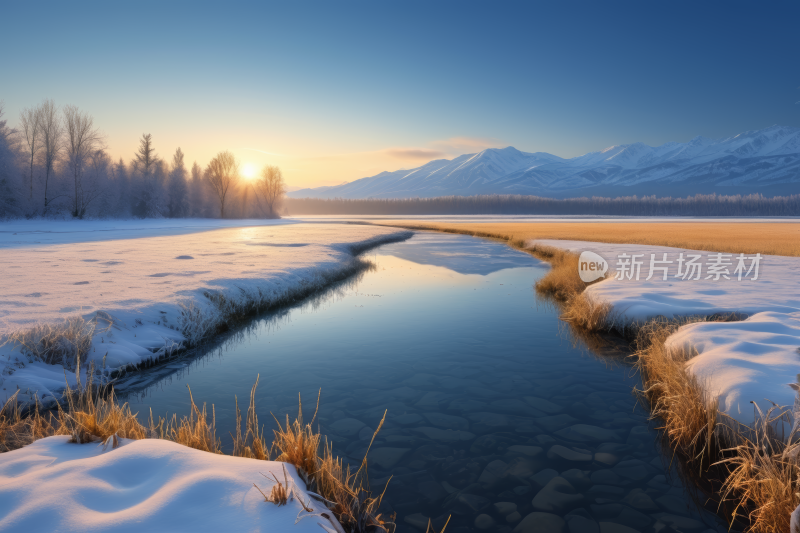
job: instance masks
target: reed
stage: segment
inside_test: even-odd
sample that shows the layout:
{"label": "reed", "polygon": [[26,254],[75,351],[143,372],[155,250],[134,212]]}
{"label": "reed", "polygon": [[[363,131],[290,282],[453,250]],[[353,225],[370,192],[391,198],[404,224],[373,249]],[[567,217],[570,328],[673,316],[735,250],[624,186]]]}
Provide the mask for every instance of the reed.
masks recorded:
{"label": "reed", "polygon": [[723,451],[730,456],[719,462],[730,471],[720,491],[724,499],[743,503],[734,509],[733,514],[747,520],[750,532],[796,532],[800,523],[795,524],[795,529],[791,529],[792,514],[800,503],[800,496],[798,492],[800,443],[796,439],[796,427],[787,439],[776,437],[774,430],[775,422],[786,418],[786,413],[774,406],[766,413],[759,412],[758,423],[753,430],[742,435],[736,446]]}

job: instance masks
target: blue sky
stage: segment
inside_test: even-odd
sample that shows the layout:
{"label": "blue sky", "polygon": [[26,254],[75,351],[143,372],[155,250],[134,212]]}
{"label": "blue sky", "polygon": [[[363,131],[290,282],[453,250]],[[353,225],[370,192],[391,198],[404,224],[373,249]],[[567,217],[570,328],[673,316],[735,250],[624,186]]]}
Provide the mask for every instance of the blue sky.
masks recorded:
{"label": "blue sky", "polygon": [[685,141],[697,135],[722,137],[775,124],[800,126],[799,4],[787,2],[406,2],[322,2],[275,3],[197,2],[5,3],[0,27],[0,95],[12,124],[22,108],[52,97],[58,104],[75,104],[94,115],[96,123],[106,134],[108,151],[129,160],[142,133],[152,133],[161,156],[167,157],[179,146],[202,166],[219,150],[232,149],[245,164],[280,163],[289,182],[298,186],[336,183],[486,147],[512,145],[524,151],[544,151],[567,157],[621,143]]}

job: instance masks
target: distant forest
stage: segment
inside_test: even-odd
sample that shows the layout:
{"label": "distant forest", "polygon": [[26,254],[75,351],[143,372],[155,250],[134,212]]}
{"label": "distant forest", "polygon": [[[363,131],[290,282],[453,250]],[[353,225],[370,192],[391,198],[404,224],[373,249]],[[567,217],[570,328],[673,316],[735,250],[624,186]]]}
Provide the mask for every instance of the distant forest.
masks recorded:
{"label": "distant forest", "polygon": [[625,216],[723,216],[737,217],[758,216],[800,216],[800,195],[783,196],[767,198],[759,194],[724,196],[712,195],[697,195],[685,198],[658,198],[654,196],[609,198],[593,197],[558,199],[534,196],[505,195],[453,196],[429,198],[395,199],[337,199],[285,198],[284,203],[284,213],[291,215],[572,215]]}
{"label": "distant forest", "polygon": [[22,110],[17,127],[11,127],[3,115],[3,105],[0,101],[0,218],[64,217],[83,218],[183,218],[187,217],[240,218],[275,218],[286,189],[279,167],[265,166],[258,176],[246,181],[241,179],[238,162],[231,152],[219,152],[204,169],[195,162],[189,168],[180,147],[167,160],[158,156],[154,139],[150,134],[143,134],[129,162],[112,160],[106,151],[104,135],[95,127],[92,115],[70,105],[58,108],[52,100],[44,100],[40,105]]}

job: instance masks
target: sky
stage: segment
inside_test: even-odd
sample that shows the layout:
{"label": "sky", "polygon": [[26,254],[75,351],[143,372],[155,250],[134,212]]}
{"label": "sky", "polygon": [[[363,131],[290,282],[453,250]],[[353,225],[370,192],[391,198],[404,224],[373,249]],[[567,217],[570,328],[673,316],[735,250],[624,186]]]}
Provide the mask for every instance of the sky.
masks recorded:
{"label": "sky", "polygon": [[640,141],[650,145],[702,136],[720,138],[776,124],[800,127],[800,71],[798,67],[800,2],[676,1],[594,2],[302,1],[291,2],[2,2],[0,11],[0,96],[10,123],[15,125],[21,110],[51,97],[58,105],[73,104],[90,113],[104,134],[111,157],[131,160],[142,133],[151,133],[159,156],[169,159],[177,148],[204,167],[217,152],[231,149],[247,174],[266,164],[279,165],[290,188],[338,184],[385,171],[416,167],[428,161],[503,146],[570,157],[616,145]]}

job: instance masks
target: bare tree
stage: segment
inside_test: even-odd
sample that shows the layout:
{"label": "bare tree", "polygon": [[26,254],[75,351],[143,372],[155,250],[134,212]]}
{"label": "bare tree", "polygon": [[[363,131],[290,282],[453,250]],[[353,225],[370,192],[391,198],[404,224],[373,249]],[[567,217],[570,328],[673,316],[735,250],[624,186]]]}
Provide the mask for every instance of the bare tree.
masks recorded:
{"label": "bare tree", "polygon": [[239,171],[239,165],[232,153],[228,151],[224,151],[219,153],[216,157],[211,160],[206,170],[206,177],[208,181],[218,198],[220,206],[220,218],[224,218],[225,214],[225,204],[229,191],[238,184],[240,178]]}
{"label": "bare tree", "polygon": [[20,118],[21,130],[27,150],[27,154],[29,154],[29,167],[30,167],[28,179],[29,185],[29,198],[33,198],[33,169],[36,156],[42,147],[40,140],[41,124],[41,114],[39,108],[24,108],[20,114]]}
{"label": "bare tree", "polygon": [[286,192],[286,186],[279,167],[267,165],[262,170],[258,180],[253,184],[259,204],[262,198],[266,205],[268,216],[273,217],[277,217],[277,210]]}
{"label": "bare tree", "polygon": [[92,157],[101,149],[103,142],[102,134],[93,126],[93,119],[90,115],[79,110],[76,106],[68,105],[63,109],[66,134],[66,145],[68,164],[72,174],[74,188],[72,200],[72,217],[83,218],[89,205],[99,196],[101,191],[93,181],[84,182],[83,177],[86,167]]}
{"label": "bare tree", "polygon": [[44,213],[47,214],[49,206],[55,198],[48,198],[48,189],[51,175],[64,147],[64,124],[56,106],[52,100],[47,99],[42,102],[38,109],[40,121],[41,133],[41,140],[43,151],[42,157],[45,171],[44,190]]}

